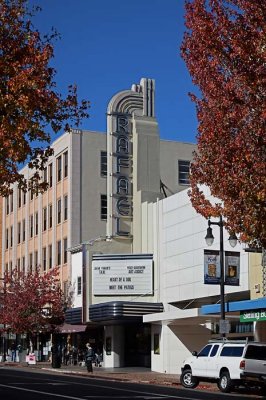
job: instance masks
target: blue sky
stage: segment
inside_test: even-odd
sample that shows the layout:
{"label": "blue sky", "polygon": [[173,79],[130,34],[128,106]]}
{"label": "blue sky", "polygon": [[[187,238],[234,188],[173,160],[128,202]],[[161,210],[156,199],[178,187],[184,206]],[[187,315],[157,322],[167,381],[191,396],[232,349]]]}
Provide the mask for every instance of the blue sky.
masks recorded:
{"label": "blue sky", "polygon": [[184,0],[30,0],[30,4],[39,4],[43,10],[34,18],[34,23],[41,33],[48,33],[54,26],[61,35],[61,40],[55,43],[55,57],[52,62],[57,71],[56,77],[57,87],[61,93],[66,93],[67,86],[72,83],[77,83],[79,98],[91,101],[90,118],[82,123],[82,129],[106,131],[106,111],[108,103],[114,94],[122,90],[129,89],[133,83],[138,83],[142,77],[155,79],[156,87],[156,116],[159,123],[160,135],[162,139],[195,142],[197,127],[195,107],[188,95],[188,91],[195,91],[185,64],[180,55],[180,46],[184,31]]}

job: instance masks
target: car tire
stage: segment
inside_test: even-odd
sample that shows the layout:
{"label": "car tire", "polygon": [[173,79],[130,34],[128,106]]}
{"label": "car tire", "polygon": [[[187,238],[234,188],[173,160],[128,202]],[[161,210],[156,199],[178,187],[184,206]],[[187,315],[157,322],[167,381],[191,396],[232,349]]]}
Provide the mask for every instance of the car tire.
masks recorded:
{"label": "car tire", "polygon": [[232,381],[230,377],[230,375],[228,371],[222,371],[220,375],[219,380],[217,384],[218,387],[220,391],[224,393],[228,393],[232,390],[233,386]]}
{"label": "car tire", "polygon": [[183,371],[180,378],[180,381],[183,387],[193,389],[197,387],[199,383],[199,382],[198,378],[194,377],[192,374],[192,373],[191,369],[187,369]]}

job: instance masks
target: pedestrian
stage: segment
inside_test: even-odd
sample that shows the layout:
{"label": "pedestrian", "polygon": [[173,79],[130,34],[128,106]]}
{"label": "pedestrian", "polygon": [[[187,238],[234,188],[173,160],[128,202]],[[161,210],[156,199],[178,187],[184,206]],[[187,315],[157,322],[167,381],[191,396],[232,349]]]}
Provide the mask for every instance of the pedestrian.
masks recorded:
{"label": "pedestrian", "polygon": [[11,361],[14,362],[16,361],[16,347],[15,342],[12,342],[11,347]]}
{"label": "pedestrian", "polygon": [[86,346],[85,360],[87,369],[88,372],[91,373],[93,372],[92,364],[94,357],[94,352],[91,346],[90,347],[90,343],[87,343]]}

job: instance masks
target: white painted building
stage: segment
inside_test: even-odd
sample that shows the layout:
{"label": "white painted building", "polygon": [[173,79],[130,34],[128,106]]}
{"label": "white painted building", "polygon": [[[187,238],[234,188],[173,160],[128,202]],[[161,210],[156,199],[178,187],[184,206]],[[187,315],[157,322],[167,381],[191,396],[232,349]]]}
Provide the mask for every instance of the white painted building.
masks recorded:
{"label": "white painted building", "polygon": [[[220,317],[219,313],[211,316],[203,315],[200,308],[204,305],[219,303],[220,299],[220,285],[204,284],[204,249],[207,249],[205,238],[207,227],[207,221],[194,211],[186,191],[183,191],[153,204],[142,204],[142,216],[147,223],[143,237],[143,252],[153,252],[155,261],[158,265],[157,269],[158,273],[157,301],[163,303],[164,312],[155,314],[144,315],[143,322],[152,324],[152,358],[151,367],[154,371],[170,373],[180,373],[181,362],[193,350],[199,350],[212,336],[214,323],[219,321]],[[224,229],[224,251],[240,252],[240,286],[225,286],[226,301],[241,300],[249,299],[248,272],[248,255],[239,243],[233,250],[228,242],[228,234]],[[211,249],[219,250],[219,228],[212,228],[215,239]],[[235,315],[226,317],[236,321]],[[159,346],[154,347],[154,342],[159,341]],[[147,237],[153,238],[153,242],[148,242]]]}

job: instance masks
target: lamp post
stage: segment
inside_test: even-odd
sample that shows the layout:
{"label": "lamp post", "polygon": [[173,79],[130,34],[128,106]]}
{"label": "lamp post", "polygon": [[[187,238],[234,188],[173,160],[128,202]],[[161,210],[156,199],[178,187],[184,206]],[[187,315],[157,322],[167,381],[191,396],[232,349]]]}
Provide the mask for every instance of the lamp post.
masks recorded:
{"label": "lamp post", "polygon": [[[212,231],[211,225],[215,225],[219,226],[220,232],[220,306],[221,304],[220,315],[221,319],[220,324],[220,332],[224,337],[226,332],[225,321],[225,292],[224,288],[225,284],[224,279],[224,246],[223,231],[224,223],[221,215],[218,222],[214,221],[208,220],[208,224],[207,233],[205,237],[206,244],[209,246],[213,245],[214,237]],[[235,247],[237,243],[237,238],[234,233],[229,235],[229,242],[231,247]]]}

